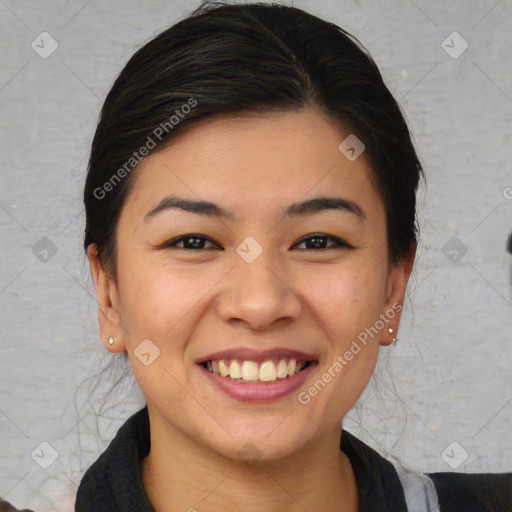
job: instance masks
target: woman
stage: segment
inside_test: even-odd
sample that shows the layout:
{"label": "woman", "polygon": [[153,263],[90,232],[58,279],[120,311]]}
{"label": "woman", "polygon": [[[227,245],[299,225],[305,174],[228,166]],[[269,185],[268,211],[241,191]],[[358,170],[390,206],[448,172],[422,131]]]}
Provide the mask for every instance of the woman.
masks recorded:
{"label": "woman", "polygon": [[148,406],[129,418],[107,449],[84,475],[77,493],[76,511],[293,511],[457,511],[510,510],[511,474],[414,473],[386,459],[341,428],[342,420],[368,385],[380,348],[396,340],[406,288],[416,252],[415,196],[422,170],[401,111],[383,82],[375,63],[357,40],[343,30],[295,8],[263,4],[219,6],[212,3],[155,37],[130,59],[107,96],[93,142],[85,191],[86,221],[85,245],[97,291],[101,340],[107,350],[127,356]]}

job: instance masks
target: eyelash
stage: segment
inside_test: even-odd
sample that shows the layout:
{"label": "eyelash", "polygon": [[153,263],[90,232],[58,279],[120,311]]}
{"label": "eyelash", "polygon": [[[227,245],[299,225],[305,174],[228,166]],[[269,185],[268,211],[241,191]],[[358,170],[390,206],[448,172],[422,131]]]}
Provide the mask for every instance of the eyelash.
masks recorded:
{"label": "eyelash", "polygon": [[[302,250],[307,250],[320,251],[337,248],[353,249],[356,248],[341,239],[321,233],[313,233],[303,237],[291,247],[294,247],[312,239],[316,239],[320,238],[332,240],[336,242],[336,244],[329,247],[324,247],[317,249],[299,249]],[[187,234],[168,241],[163,244],[160,248],[175,248],[188,250],[187,249],[186,247],[177,247],[176,244],[189,239],[198,239],[205,240],[214,244],[216,243],[207,237],[197,234]],[[201,250],[205,248],[195,249],[190,249],[191,250]]]}

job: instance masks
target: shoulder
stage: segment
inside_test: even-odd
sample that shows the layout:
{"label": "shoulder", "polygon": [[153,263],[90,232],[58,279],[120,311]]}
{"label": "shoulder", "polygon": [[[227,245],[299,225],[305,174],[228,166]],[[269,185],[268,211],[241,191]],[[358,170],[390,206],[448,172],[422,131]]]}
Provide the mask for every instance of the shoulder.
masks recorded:
{"label": "shoulder", "polygon": [[128,418],[118,431],[106,449],[89,468],[82,477],[77,493],[75,508],[76,512],[140,512],[152,510],[145,494],[140,475],[140,459],[149,452],[149,422],[146,406]]}
{"label": "shoulder", "polygon": [[108,447],[89,468],[82,477],[77,492],[75,508],[76,512],[87,512],[95,510],[104,512],[117,510],[114,498],[111,479],[112,474],[110,461],[114,453],[115,439]]}
{"label": "shoulder", "polygon": [[0,497],[0,512],[33,512],[32,510],[26,509],[20,510],[16,508],[11,504]]}
{"label": "shoulder", "polygon": [[433,482],[437,493],[441,512],[512,512],[512,473],[468,473],[440,472],[426,474]]}

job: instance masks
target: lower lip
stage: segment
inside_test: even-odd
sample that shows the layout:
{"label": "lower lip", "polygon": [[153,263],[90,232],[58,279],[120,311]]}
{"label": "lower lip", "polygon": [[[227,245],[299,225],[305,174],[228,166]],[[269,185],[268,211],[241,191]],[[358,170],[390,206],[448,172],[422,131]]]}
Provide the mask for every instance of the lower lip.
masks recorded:
{"label": "lower lip", "polygon": [[230,397],[243,402],[260,403],[268,403],[286,397],[301,387],[314,369],[317,364],[316,362],[312,362],[302,371],[284,379],[279,379],[274,382],[264,383],[251,382],[247,383],[234,380],[209,371],[200,364],[200,368],[206,376],[213,384]]}

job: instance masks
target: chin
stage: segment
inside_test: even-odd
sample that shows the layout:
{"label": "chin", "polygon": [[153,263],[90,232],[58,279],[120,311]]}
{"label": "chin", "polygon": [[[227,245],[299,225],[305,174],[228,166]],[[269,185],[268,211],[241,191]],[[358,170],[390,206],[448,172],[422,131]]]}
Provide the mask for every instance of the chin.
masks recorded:
{"label": "chin", "polygon": [[[230,428],[229,432],[231,436],[219,432],[219,438],[215,439],[209,437],[205,440],[209,447],[220,455],[234,461],[240,461],[249,466],[257,462],[273,462],[298,454],[311,440],[305,426],[295,422],[291,425],[282,419],[278,421],[274,418],[263,426],[261,420],[258,425],[242,426],[238,429]],[[312,427],[309,422],[308,427]]]}

